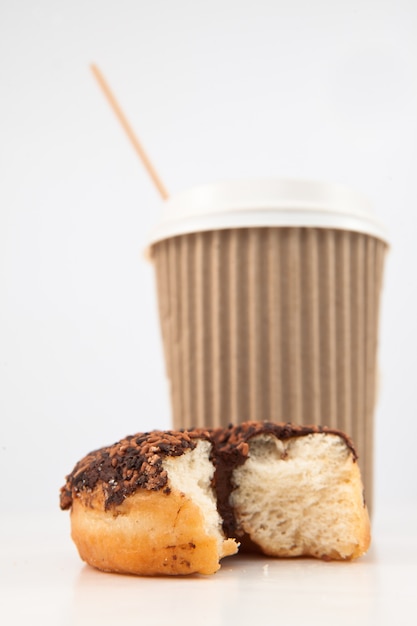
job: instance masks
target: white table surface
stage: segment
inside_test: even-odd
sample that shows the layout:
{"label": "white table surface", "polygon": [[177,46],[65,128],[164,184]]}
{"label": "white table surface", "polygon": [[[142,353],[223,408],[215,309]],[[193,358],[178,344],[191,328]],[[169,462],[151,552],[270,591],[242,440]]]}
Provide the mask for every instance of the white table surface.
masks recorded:
{"label": "white table surface", "polygon": [[6,516],[1,517],[0,558],[0,623],[6,625],[40,624],[44,626],[108,624],[185,625],[207,626],[245,624],[309,625],[314,624],[344,626],[417,624],[417,514],[406,511],[393,516],[380,516],[373,528],[373,544],[367,555],[354,562],[323,562],[311,559],[278,560],[261,557],[233,557],[223,560],[221,569],[216,575],[170,578],[143,578],[100,573],[82,563],[69,537],[69,518],[67,513],[57,511],[46,515]]}

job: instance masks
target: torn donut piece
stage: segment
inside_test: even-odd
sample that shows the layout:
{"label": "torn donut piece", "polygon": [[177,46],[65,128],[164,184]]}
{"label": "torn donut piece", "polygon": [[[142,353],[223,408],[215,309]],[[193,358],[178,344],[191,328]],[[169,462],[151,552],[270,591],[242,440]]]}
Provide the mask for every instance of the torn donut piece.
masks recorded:
{"label": "torn donut piece", "polygon": [[224,535],[212,482],[214,467],[210,459],[212,445],[204,432],[198,431],[188,433],[155,431],[130,437],[110,447],[93,452],[77,464],[61,491],[61,509],[71,508],[71,533],[81,558],[89,564],[104,571],[142,575],[212,574],[218,570],[220,559],[237,551],[237,543]]}
{"label": "torn donut piece", "polygon": [[317,427],[302,427],[286,424],[248,422],[239,426],[232,427],[217,434],[218,457],[225,459],[235,452],[234,466],[227,470],[230,496],[222,504],[222,513],[226,523],[226,533],[270,556],[281,557],[310,556],[327,560],[355,559],[365,553],[370,546],[370,522],[364,498],[361,476],[353,444],[347,436],[335,430]]}

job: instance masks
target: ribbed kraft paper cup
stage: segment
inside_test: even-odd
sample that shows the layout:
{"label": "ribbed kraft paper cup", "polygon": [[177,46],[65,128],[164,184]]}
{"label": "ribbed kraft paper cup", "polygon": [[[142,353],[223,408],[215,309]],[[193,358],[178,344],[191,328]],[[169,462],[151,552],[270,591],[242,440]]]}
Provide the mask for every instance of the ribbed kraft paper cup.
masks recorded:
{"label": "ribbed kraft paper cup", "polygon": [[373,430],[376,390],[379,305],[385,252],[387,245],[382,229],[372,217],[365,200],[343,188],[296,181],[257,181],[251,188],[248,182],[205,187],[182,198],[181,210],[170,208],[150,249],[156,272],[159,309],[167,373],[170,387],[174,428],[224,426],[249,420],[289,421],[298,424],[320,424],[340,429],[352,438],[358,452],[368,505],[372,497],[373,451]]}

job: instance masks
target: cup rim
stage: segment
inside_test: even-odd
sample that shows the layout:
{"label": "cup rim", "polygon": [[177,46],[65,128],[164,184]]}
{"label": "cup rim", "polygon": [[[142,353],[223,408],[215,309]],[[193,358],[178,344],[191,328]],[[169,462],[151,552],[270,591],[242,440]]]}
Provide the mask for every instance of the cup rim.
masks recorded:
{"label": "cup rim", "polygon": [[311,180],[283,178],[270,179],[236,180],[195,186],[173,195],[164,202],[161,218],[149,235],[146,250],[147,256],[151,256],[152,247],[158,242],[176,236],[212,230],[222,230],[236,228],[267,227],[309,227],[345,230],[367,234],[388,243],[388,236],[385,228],[374,215],[372,206],[367,196],[342,185]]}

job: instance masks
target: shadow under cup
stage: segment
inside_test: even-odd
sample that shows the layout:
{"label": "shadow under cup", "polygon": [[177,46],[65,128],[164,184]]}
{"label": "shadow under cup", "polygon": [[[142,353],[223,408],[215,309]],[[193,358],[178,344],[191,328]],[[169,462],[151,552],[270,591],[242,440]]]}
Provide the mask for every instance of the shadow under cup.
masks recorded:
{"label": "shadow under cup", "polygon": [[378,325],[384,259],[387,246],[384,241],[368,234],[337,229],[304,227],[253,227],[212,230],[174,236],[152,245],[152,259],[155,266],[160,319],[175,429],[197,426],[214,427],[251,420],[285,421],[300,424],[319,424],[342,430],[352,438],[358,453],[368,506],[372,501],[374,411],[376,400]]}

